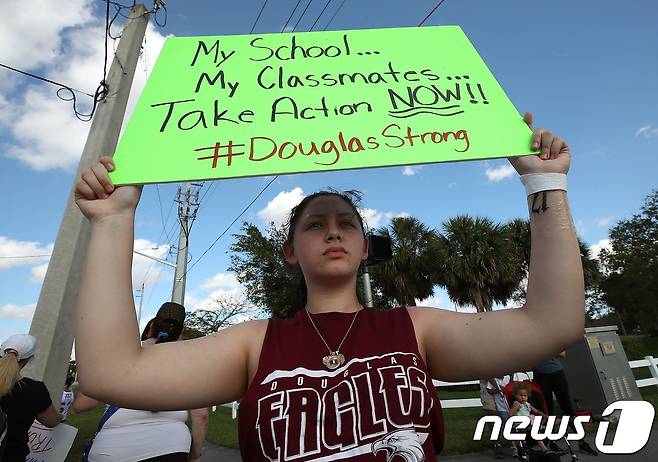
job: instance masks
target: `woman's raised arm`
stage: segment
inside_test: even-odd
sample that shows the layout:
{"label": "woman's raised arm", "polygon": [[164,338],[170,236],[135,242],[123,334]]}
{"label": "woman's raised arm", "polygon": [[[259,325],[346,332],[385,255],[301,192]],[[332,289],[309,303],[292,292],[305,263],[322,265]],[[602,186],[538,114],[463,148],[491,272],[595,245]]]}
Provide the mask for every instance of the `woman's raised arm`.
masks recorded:
{"label": "woman's raised arm", "polygon": [[249,358],[254,358],[254,349],[259,349],[265,332],[266,321],[252,321],[197,340],[161,344],[142,349],[133,301],[131,281],[135,210],[141,193],[141,187],[129,186],[113,187],[107,173],[115,168],[110,158],[105,158],[84,172],[76,185],[75,195],[78,206],[91,223],[91,236],[79,294],[76,322],[76,355],[81,389],[86,394],[100,401],[128,408],[155,410],[176,410],[197,408],[238,399],[246,388]]}
{"label": "woman's raised arm", "polygon": [[[541,149],[541,154],[509,159],[519,174],[558,174],[538,177],[545,187],[539,192],[528,197],[531,228],[531,252],[526,303],[522,309],[501,310],[489,313],[461,314],[432,309],[410,309],[420,346],[424,351],[430,370],[435,377],[445,380],[461,380],[495,376],[512,371],[527,369],[546,358],[555,355],[578,340],[583,335],[584,321],[584,282],[579,248],[565,190],[553,185],[554,179],[564,180],[570,164],[570,151],[565,141],[544,129],[534,129],[531,147]],[[532,125],[532,116],[528,113],[524,118],[528,125]]]}

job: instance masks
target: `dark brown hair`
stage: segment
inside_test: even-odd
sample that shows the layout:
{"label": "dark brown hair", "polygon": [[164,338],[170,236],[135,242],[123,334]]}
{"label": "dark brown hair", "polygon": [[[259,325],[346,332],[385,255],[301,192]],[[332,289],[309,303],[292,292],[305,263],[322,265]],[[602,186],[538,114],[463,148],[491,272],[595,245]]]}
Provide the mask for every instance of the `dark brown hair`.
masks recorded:
{"label": "dark brown hair", "polygon": [[[356,190],[338,191],[330,188],[330,189],[319,191],[304,198],[299,204],[292,208],[286,225],[287,233],[287,240],[292,243],[295,229],[300,216],[303,211],[311,201],[319,197],[334,196],[344,200],[353,210],[358,220],[364,235],[366,234],[364,221],[357,207],[360,202],[362,197],[362,193]],[[290,311],[290,315],[305,307],[307,302],[307,288],[305,278],[299,269],[297,288],[294,304]]]}
{"label": "dark brown hair", "polygon": [[152,319],[148,321],[143,330],[141,336],[141,340],[144,341],[151,337],[151,329],[154,319]]}
{"label": "dark brown hair", "polygon": [[299,204],[292,208],[286,225],[288,241],[292,242],[296,225],[302,212],[308,205],[311,201],[319,197],[334,196],[344,200],[353,210],[365,235],[365,228],[363,219],[357,207],[360,202],[362,197],[362,192],[355,190],[350,190],[341,192],[333,189],[329,189],[320,191],[305,197]]}
{"label": "dark brown hair", "polygon": [[520,390],[526,390],[528,397],[530,397],[532,393],[532,389],[531,385],[525,382],[517,382],[513,384],[512,389],[512,393],[515,397]]}

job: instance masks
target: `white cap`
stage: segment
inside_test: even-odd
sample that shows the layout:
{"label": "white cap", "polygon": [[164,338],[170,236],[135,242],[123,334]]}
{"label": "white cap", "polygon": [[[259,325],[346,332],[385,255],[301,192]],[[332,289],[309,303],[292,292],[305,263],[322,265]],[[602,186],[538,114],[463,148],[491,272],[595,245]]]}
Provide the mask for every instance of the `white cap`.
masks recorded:
{"label": "white cap", "polygon": [[37,339],[35,337],[28,334],[17,334],[11,336],[3,342],[0,348],[0,357],[4,355],[8,350],[13,350],[17,352],[17,360],[20,361],[33,356],[36,350],[38,343]]}

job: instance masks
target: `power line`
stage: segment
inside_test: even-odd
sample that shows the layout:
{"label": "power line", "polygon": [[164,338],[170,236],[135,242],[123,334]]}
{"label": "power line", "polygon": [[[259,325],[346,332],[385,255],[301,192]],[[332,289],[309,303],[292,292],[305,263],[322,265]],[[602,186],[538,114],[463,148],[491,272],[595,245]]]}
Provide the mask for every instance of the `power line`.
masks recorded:
{"label": "power line", "polygon": [[342,8],[346,1],[347,0],[342,0],[341,4],[339,6],[334,13],[327,24],[325,26],[322,31],[326,31],[328,27],[331,23],[338,13]]}
{"label": "power line", "polygon": [[312,31],[315,26],[320,18],[324,13],[326,9],[331,2],[333,0],[327,0],[324,7],[312,25],[309,30],[310,31]]}
{"label": "power line", "polygon": [[425,22],[428,18],[429,19],[432,14],[443,4],[445,0],[441,0],[427,15],[420,23],[418,26],[422,26]]}
{"label": "power line", "polygon": [[160,193],[159,188],[159,186],[156,182],[156,188],[157,196],[159,204],[160,216],[161,218],[162,228],[161,235],[165,230],[166,226],[165,224],[163,211]]}
{"label": "power line", "polygon": [[41,255],[34,255],[14,256],[0,256],[0,259],[13,259],[32,258],[40,258],[51,257],[51,254],[45,254]]}
{"label": "power line", "polygon": [[301,2],[301,0],[298,0],[288,19],[284,25],[280,32],[284,32],[289,23],[297,9]]}
{"label": "power line", "polygon": [[[158,26],[164,28],[167,22],[167,11],[166,6],[164,0],[154,0],[154,4],[152,10],[154,21]],[[164,21],[161,25],[158,19],[158,13],[160,10],[164,10]]]}
{"label": "power line", "polygon": [[265,8],[267,4],[268,0],[265,0],[261,8],[255,21],[252,26],[251,31],[250,29],[250,34],[253,33],[254,30]]}
{"label": "power line", "polygon": [[313,1],[314,0],[309,0],[309,1],[298,19],[294,27],[293,26],[293,31],[295,31],[301,20],[305,14],[310,5]]}
{"label": "power line", "polygon": [[[56,96],[63,101],[71,101],[73,106],[74,113],[77,118],[82,121],[87,122],[91,120],[95,111],[98,102],[104,100],[107,94],[108,86],[103,82],[101,82],[94,95],[73,88],[69,86],[19,69],[0,63],[0,67],[46,82],[56,86],[60,87],[56,92]],[[90,113],[86,114],[78,110],[76,92],[89,96],[93,99],[93,105]],[[64,91],[68,92],[68,94],[62,93]]]}
{"label": "power line", "polygon": [[23,71],[19,69],[0,63],[0,67],[2,67],[15,72],[43,81],[65,89],[71,92],[77,92],[88,96],[93,98],[94,95],[85,92],[55,81],[33,74],[29,72]]}
{"label": "power line", "polygon": [[212,184],[207,188],[202,196],[199,201],[199,205],[197,211],[198,213],[201,209],[201,207],[206,196],[211,197],[212,195],[217,189],[218,182],[212,182]]}
{"label": "power line", "polygon": [[270,180],[270,181],[254,198],[242,211],[227,227],[215,240],[202,254],[197,260],[188,267],[184,275],[185,276],[214,246],[230,229],[237,220],[239,220],[246,212],[267,189],[278,177],[278,174]]}

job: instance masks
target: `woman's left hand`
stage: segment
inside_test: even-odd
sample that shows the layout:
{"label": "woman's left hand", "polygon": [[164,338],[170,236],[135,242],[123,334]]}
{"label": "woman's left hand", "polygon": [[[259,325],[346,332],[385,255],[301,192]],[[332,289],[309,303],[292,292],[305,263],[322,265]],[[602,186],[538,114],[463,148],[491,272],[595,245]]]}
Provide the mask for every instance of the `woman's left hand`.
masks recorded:
{"label": "woman's left hand", "polygon": [[[531,144],[531,149],[541,149],[540,155],[532,155],[517,157],[507,158],[520,175],[535,173],[567,173],[570,165],[570,149],[564,140],[551,132],[541,128],[535,128],[533,132]],[[524,120],[531,129],[533,118],[531,113],[527,112],[524,116]]]}

